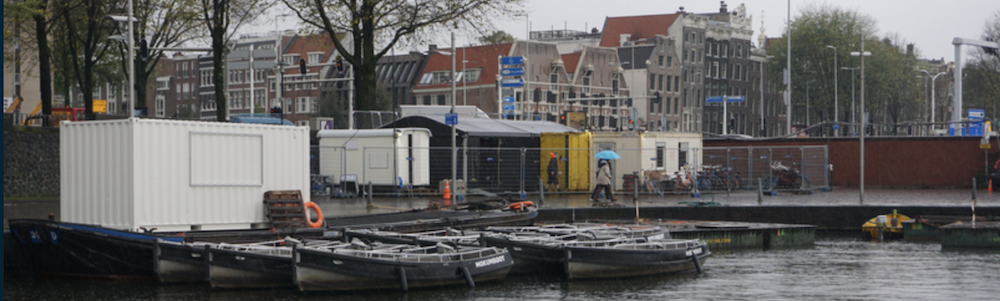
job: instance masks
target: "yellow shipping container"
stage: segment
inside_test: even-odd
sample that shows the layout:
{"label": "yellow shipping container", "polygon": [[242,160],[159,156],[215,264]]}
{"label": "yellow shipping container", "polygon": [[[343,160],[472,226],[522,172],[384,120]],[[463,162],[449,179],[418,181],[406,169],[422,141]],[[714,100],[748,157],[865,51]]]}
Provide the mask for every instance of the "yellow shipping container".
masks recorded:
{"label": "yellow shipping container", "polygon": [[590,191],[590,177],[591,133],[586,132],[578,133],[542,133],[540,139],[540,164],[541,178],[547,184],[549,176],[547,170],[551,157],[550,153],[559,153],[558,168],[560,172],[558,180],[562,191]]}

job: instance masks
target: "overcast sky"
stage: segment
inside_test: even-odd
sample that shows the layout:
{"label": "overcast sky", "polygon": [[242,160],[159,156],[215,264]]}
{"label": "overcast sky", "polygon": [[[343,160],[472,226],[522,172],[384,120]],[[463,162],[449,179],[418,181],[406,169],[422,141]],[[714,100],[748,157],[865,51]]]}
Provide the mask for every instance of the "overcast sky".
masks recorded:
{"label": "overcast sky", "polygon": [[[972,38],[978,39],[982,33],[986,21],[1000,9],[1000,0],[840,0],[834,1],[794,0],[790,2],[793,19],[802,8],[812,5],[828,4],[858,11],[874,18],[877,22],[878,36],[884,36],[888,33],[897,33],[908,42],[914,43],[923,58],[954,60],[954,47],[951,43],[955,37]],[[718,12],[720,1],[703,0],[689,1],[638,0],[525,0],[532,31],[568,28],[581,31],[596,27],[601,30],[606,17],[613,17],[674,13],[683,5],[686,11],[695,13]],[[726,1],[731,12],[741,4],[745,4],[748,15],[752,16],[754,35],[752,42],[756,44],[761,26],[762,13],[766,35],[770,37],[780,36],[784,30],[788,12],[788,1],[774,0],[746,0],[742,1]],[[525,39],[527,23],[521,18],[497,22],[498,27],[519,39]],[[473,38],[457,32],[456,44],[460,46],[472,42]],[[448,47],[450,42],[445,34],[435,40],[440,47]],[[295,26],[294,17],[280,23],[282,28],[291,28]],[[409,48],[425,51],[426,45]],[[273,25],[263,26],[263,30],[273,30]]]}

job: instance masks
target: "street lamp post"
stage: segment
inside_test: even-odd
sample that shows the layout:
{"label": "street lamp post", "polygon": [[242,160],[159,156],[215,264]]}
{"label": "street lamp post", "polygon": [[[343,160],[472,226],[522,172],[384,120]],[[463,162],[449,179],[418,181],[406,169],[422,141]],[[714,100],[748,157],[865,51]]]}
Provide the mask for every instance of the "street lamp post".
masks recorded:
{"label": "street lamp post", "polygon": [[860,36],[860,52],[851,52],[851,56],[856,56],[860,57],[860,74],[861,78],[860,83],[860,103],[862,119],[861,120],[861,133],[859,142],[859,162],[860,166],[859,171],[860,175],[859,180],[859,203],[863,204],[864,197],[865,171],[864,167],[865,157],[864,146],[865,128],[864,105],[864,86],[865,82],[864,65],[864,57],[872,55],[870,54],[872,53],[864,51],[864,36]]}
{"label": "street lamp post", "polygon": [[854,71],[859,69],[859,67],[841,67],[841,70],[851,70],[851,92],[852,90],[851,99],[851,121],[852,135],[857,135],[857,128],[855,124],[854,126],[855,120],[855,114],[856,110],[855,103],[855,85],[854,87],[855,79]]}
{"label": "street lamp post", "polygon": [[810,118],[809,99],[809,92],[811,83],[815,82],[817,80],[810,80],[807,82],[806,99],[806,109],[805,113],[806,117],[806,128],[810,127],[811,125]]}
{"label": "street lamp post", "polygon": [[[837,56],[837,48],[829,44],[826,48],[834,50],[834,84],[835,107],[834,118],[834,124],[837,125],[839,118],[838,92],[839,88],[838,81]],[[840,130],[837,129],[833,132],[835,133],[835,137],[839,137]]]}
{"label": "street lamp post", "polygon": [[924,70],[919,70],[928,76],[931,80],[931,88],[930,105],[931,109],[930,122],[932,123],[931,128],[933,129],[936,127],[932,124],[935,122],[935,89],[936,91],[935,81],[937,77],[946,74],[946,72],[940,72],[932,76],[928,71]]}

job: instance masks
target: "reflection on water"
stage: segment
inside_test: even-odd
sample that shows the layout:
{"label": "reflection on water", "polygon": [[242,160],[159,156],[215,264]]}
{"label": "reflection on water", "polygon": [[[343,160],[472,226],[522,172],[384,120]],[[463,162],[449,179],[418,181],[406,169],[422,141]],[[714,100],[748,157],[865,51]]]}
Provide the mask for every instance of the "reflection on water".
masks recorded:
{"label": "reflection on water", "polygon": [[608,300],[612,299],[663,300],[829,300],[833,299],[874,300],[994,300],[1000,293],[1000,250],[942,251],[939,244],[902,242],[874,243],[858,240],[853,237],[818,237],[814,248],[787,250],[716,252],[705,266],[705,273],[622,279],[570,281],[554,276],[510,276],[502,281],[478,284],[474,290],[464,287],[414,290],[406,294],[390,290],[358,292],[301,293],[294,289],[272,290],[213,290],[204,284],[168,285],[18,277],[5,279],[4,300],[207,300],[230,301],[275,300],[542,300]]}

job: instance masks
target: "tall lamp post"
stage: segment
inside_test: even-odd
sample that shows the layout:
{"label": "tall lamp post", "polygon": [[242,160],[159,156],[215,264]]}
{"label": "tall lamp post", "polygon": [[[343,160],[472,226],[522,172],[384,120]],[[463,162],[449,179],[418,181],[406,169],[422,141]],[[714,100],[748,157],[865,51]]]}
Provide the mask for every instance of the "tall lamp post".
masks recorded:
{"label": "tall lamp post", "polygon": [[810,80],[807,82],[806,97],[806,109],[805,113],[806,117],[806,128],[810,127],[811,125],[810,119],[809,98],[809,92],[811,83],[815,82],[817,80],[813,79],[815,80]]}
{"label": "tall lamp post", "polygon": [[932,76],[928,71],[924,70],[919,70],[928,76],[931,80],[931,87],[930,106],[931,110],[930,121],[932,123],[931,128],[933,129],[936,127],[932,124],[936,121],[935,118],[935,89],[936,91],[935,81],[937,77],[946,74],[946,72],[940,72]]}
{"label": "tall lamp post", "polygon": [[766,135],[766,128],[764,116],[765,109],[764,102],[765,104],[764,81],[765,75],[764,71],[767,60],[774,58],[774,56],[766,56],[763,62],[761,62],[760,71],[761,72],[760,77],[760,129],[761,133],[760,136],[762,137]]}
{"label": "tall lamp post", "polygon": [[[826,48],[834,50],[834,89],[835,103],[834,110],[835,108],[834,117],[834,124],[838,126],[839,118],[838,92],[839,88],[838,81],[837,54],[837,48],[829,44]],[[840,130],[837,129],[833,132],[835,133],[835,137],[839,137]]]}
{"label": "tall lamp post", "polygon": [[855,70],[861,69],[858,67],[840,67],[841,70],[851,70],[851,92],[852,90],[851,99],[851,121],[852,135],[857,135],[857,127],[853,124],[856,122],[855,115],[856,110],[855,103],[855,85],[854,87],[855,79]]}
{"label": "tall lamp post", "polygon": [[865,171],[864,167],[865,163],[864,140],[865,135],[864,96],[864,86],[865,82],[864,67],[864,57],[872,55],[870,54],[872,53],[864,51],[864,36],[860,36],[860,51],[856,52],[851,52],[851,56],[856,56],[860,57],[860,74],[861,78],[860,83],[860,103],[862,119],[861,120],[861,131],[859,149],[860,154],[859,159],[860,168],[859,169],[860,176],[859,189],[859,203],[863,204],[864,197]]}

